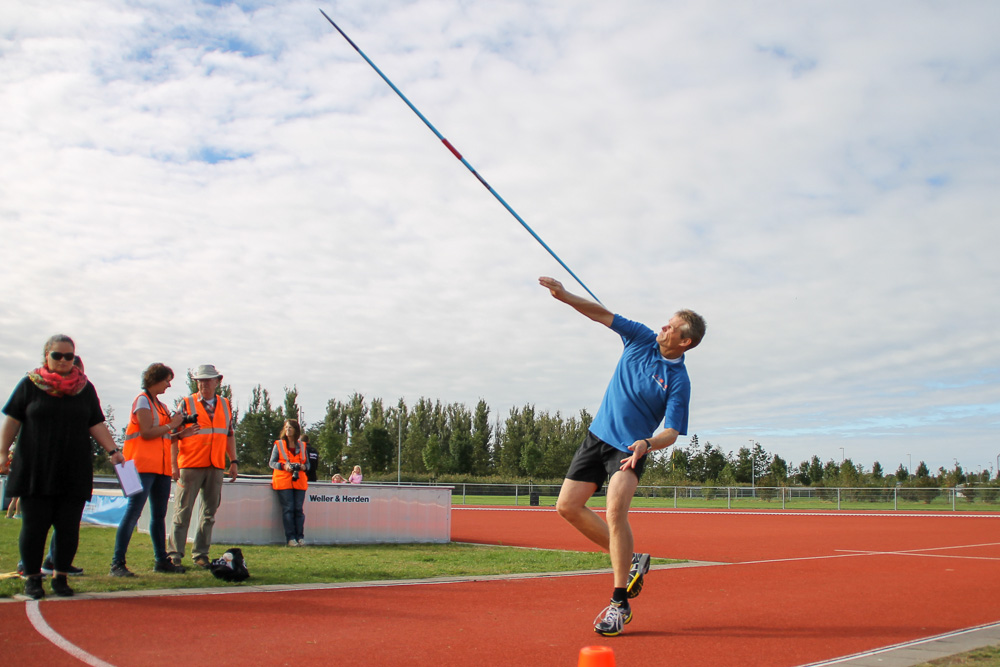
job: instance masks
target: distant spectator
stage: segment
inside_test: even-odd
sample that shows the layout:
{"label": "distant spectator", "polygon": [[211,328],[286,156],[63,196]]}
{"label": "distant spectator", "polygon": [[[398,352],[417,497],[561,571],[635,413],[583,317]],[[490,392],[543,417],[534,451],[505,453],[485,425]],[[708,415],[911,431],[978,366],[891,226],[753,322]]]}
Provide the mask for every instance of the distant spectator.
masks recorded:
{"label": "distant spectator", "polygon": [[307,456],[309,460],[309,467],[307,473],[308,482],[316,482],[320,459],[319,451],[312,447],[308,435],[304,434],[301,439],[305,446]]}
{"label": "distant spectator", "polygon": [[348,482],[352,484],[360,484],[363,478],[361,469],[360,465],[355,465],[351,474],[348,479]]}
{"label": "distant spectator", "polygon": [[334,474],[331,480],[332,483],[346,483],[346,481],[341,474],[337,473],[338,474]]}
{"label": "distant spectator", "polygon": [[309,464],[305,446],[300,439],[300,424],[295,420],[287,420],[284,425],[281,436],[274,444],[269,464],[272,469],[272,488],[277,492],[282,510],[282,518],[287,546],[296,547],[304,545],[304,519],[303,506],[308,483],[307,473]]}

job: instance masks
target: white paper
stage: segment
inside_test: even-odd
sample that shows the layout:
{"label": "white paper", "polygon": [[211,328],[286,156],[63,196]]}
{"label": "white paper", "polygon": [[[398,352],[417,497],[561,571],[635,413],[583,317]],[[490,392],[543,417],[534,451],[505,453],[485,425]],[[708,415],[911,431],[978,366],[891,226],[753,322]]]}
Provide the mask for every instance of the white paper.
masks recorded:
{"label": "white paper", "polygon": [[114,466],[123,494],[128,498],[142,491],[142,484],[133,460],[126,460],[123,464],[119,464]]}

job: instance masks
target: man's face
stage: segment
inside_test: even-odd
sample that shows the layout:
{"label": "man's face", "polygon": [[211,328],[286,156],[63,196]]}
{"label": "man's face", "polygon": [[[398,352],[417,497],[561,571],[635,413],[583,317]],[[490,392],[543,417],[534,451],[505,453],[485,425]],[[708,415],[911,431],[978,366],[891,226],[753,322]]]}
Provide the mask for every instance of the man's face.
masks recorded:
{"label": "man's face", "polygon": [[209,398],[215,395],[216,390],[220,382],[220,378],[211,378],[207,379],[200,379],[196,380],[199,391],[203,397]]}
{"label": "man's face", "polygon": [[656,338],[658,344],[664,357],[673,358],[679,357],[690,344],[690,339],[683,336],[681,332],[685,322],[678,315],[674,315],[671,319],[668,324],[662,327]]}

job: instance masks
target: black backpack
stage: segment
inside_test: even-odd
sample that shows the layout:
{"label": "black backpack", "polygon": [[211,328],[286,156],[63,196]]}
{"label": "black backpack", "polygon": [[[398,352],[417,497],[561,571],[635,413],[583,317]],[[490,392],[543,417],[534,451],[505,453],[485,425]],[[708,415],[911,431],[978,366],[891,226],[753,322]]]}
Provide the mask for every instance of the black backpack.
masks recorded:
{"label": "black backpack", "polygon": [[241,582],[251,577],[244,558],[240,548],[231,548],[220,557],[210,563],[210,570],[215,577],[230,582]]}

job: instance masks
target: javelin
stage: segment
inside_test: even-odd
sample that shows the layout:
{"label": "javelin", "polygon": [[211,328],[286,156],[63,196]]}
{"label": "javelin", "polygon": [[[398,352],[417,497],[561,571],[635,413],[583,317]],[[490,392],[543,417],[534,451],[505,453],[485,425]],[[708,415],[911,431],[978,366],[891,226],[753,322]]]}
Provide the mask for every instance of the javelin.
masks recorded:
{"label": "javelin", "polygon": [[597,297],[563,261],[517,213],[486,181],[455,148],[411,102],[373,62],[321,8],[321,13],[329,22],[375,71],[426,125],[448,149],[513,216],[534,238],[597,302],[601,303]]}

